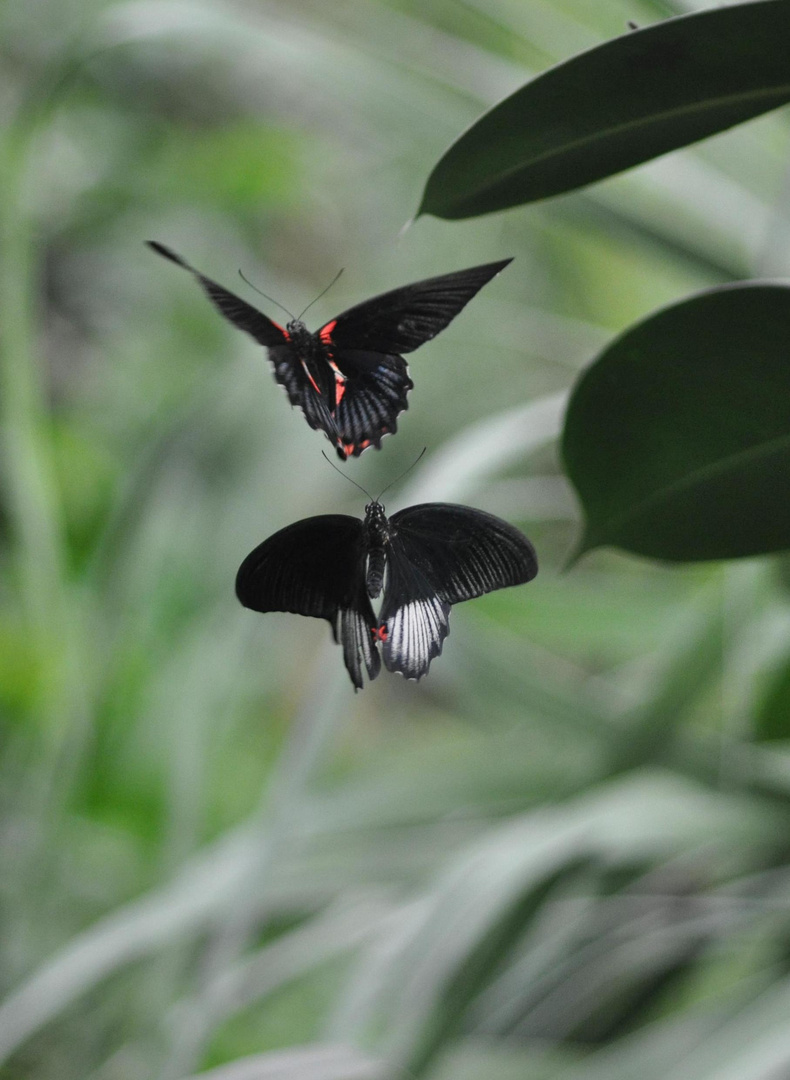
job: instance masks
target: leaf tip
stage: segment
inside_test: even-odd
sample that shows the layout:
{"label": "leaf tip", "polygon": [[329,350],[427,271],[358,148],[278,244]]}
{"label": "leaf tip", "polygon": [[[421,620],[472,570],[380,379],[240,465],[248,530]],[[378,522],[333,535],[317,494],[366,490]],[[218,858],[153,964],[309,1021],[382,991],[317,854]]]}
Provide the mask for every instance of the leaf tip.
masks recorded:
{"label": "leaf tip", "polygon": [[432,174],[428,179],[423,190],[418,207],[412,219],[414,221],[421,217],[428,215],[440,218],[444,218],[443,208],[444,202],[434,189]]}
{"label": "leaf tip", "polygon": [[561,567],[561,572],[565,573],[573,569],[579,561],[584,555],[598,546],[598,543],[590,533],[588,529],[585,529],[579,542],[573,549]]}
{"label": "leaf tip", "polygon": [[431,207],[431,202],[426,188],[421,197],[418,207],[411,220],[414,221],[423,216],[433,214],[434,212]]}

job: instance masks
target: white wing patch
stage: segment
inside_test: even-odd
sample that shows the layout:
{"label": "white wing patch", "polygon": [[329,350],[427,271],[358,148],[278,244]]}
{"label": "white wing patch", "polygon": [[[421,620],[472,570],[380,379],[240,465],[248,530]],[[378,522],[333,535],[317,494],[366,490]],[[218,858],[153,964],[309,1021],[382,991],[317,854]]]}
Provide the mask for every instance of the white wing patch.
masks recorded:
{"label": "white wing patch", "polygon": [[436,596],[413,600],[404,604],[388,619],[386,628],[387,636],[383,644],[383,657],[386,667],[391,671],[399,671],[408,679],[418,679],[427,673],[432,659],[441,653],[443,642],[449,633],[449,616],[450,606]]}
{"label": "white wing patch", "polygon": [[364,613],[352,608],[339,608],[332,624],[335,641],[342,644],[345,664],[356,690],[363,688],[362,665],[366,668],[369,679],[375,679],[380,670],[380,657],[372,642],[371,631]]}

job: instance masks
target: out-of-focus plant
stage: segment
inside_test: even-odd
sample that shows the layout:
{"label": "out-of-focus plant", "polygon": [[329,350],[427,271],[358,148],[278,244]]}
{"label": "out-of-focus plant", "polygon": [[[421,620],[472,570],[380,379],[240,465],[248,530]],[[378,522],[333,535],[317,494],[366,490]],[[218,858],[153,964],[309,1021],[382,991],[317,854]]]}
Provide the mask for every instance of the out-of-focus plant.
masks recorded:
{"label": "out-of-focus plant", "polygon": [[[3,13],[2,259],[0,265],[3,449],[0,656],[1,1077],[338,1080],[416,1076],[456,1080],[769,1077],[789,1067],[787,674],[790,619],[782,559],[666,567],[592,548],[605,544],[681,561],[778,551],[786,546],[785,286],[738,279],[787,273],[787,116],[780,112],[707,143],[689,143],[788,101],[788,0],[760,0],[645,25],[674,11],[664,3],[423,5],[415,2],[265,5],[134,0],[121,4],[9,6]],[[405,281],[513,253],[514,271],[413,362],[417,386],[397,439],[359,462],[354,478],[381,488],[427,444],[431,447],[398,500],[461,499],[524,523],[542,555],[538,581],[461,608],[441,659],[420,686],[382,679],[354,698],[324,627],[240,612],[230,587],[238,561],[263,534],[357,496],[324,468],[314,440],[262,375],[263,356],[224,328],[193,290],[163,275],[140,241],[167,240],[218,279],[237,266],[290,307],[317,294],[342,261],[350,265],[332,309]],[[438,163],[421,209],[455,219],[561,193],[683,145],[682,153],[529,210],[457,225],[421,217],[396,245],[419,176],[456,132],[506,94]],[[585,558],[560,576],[579,527],[556,451],[569,385],[597,353],[571,394],[561,451],[586,513]],[[566,61],[523,86],[524,77],[558,59]]]}

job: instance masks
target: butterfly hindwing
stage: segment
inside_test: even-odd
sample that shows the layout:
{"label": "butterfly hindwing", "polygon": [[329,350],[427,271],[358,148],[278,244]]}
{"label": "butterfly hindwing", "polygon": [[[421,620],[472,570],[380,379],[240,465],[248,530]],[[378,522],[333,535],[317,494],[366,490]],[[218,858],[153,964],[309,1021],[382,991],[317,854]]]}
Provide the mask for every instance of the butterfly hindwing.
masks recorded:
{"label": "butterfly hindwing", "polygon": [[353,349],[389,354],[400,354],[412,351],[433,338],[451,322],[482,287],[513,260],[507,259],[416,282],[377,296],[352,307],[324,326],[319,333],[340,349]]}
{"label": "butterfly hindwing", "polygon": [[397,416],[408,407],[407,396],[413,384],[409,377],[407,363],[398,355],[356,350],[337,350],[333,355],[333,359],[346,381],[332,416],[338,433],[339,445],[345,456],[357,456],[369,446],[379,447],[384,435],[397,431]]}
{"label": "butterfly hindwing", "polygon": [[412,560],[407,551],[397,538],[393,538],[388,548],[388,574],[379,621],[385,632],[381,635],[383,660],[388,670],[399,672],[409,679],[419,679],[427,673],[432,659],[441,653],[444,640],[449,633],[449,619],[450,605],[439,597],[434,587]]}
{"label": "butterfly hindwing", "polygon": [[236,593],[243,606],[259,612],[283,611],[326,619],[331,624],[335,640],[343,646],[345,664],[355,688],[361,688],[363,664],[370,679],[375,678],[380,669],[380,658],[372,640],[371,629],[376,623],[366,590],[364,525],[360,520],[344,515],[323,515],[300,521],[278,532],[254,549],[243,561],[236,578]]}
{"label": "butterfly hindwing", "polygon": [[268,348],[268,355],[274,366],[275,380],[285,389],[291,404],[301,408],[310,427],[314,429],[324,431],[329,439],[337,444],[341,437],[334,417],[328,406],[326,396],[316,390],[303,366],[294,357],[292,347],[286,345]]}
{"label": "butterfly hindwing", "polygon": [[427,672],[432,659],[441,652],[443,642],[449,631],[449,613],[451,605],[500,588],[529,581],[537,574],[537,559],[531,543],[516,529],[503,520],[479,510],[451,504],[419,504],[396,513],[389,519],[388,578],[380,619],[384,632],[382,649],[385,666],[417,680]]}

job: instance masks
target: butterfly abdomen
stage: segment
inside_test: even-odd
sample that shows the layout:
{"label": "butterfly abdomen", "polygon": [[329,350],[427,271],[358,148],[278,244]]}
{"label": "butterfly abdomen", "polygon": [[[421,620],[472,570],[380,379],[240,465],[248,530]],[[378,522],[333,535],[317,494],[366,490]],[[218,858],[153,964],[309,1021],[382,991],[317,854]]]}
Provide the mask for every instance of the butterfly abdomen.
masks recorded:
{"label": "butterfly abdomen", "polygon": [[371,599],[377,598],[380,594],[382,590],[386,564],[386,557],[383,547],[374,549],[369,552],[367,575],[367,588],[368,594]]}

